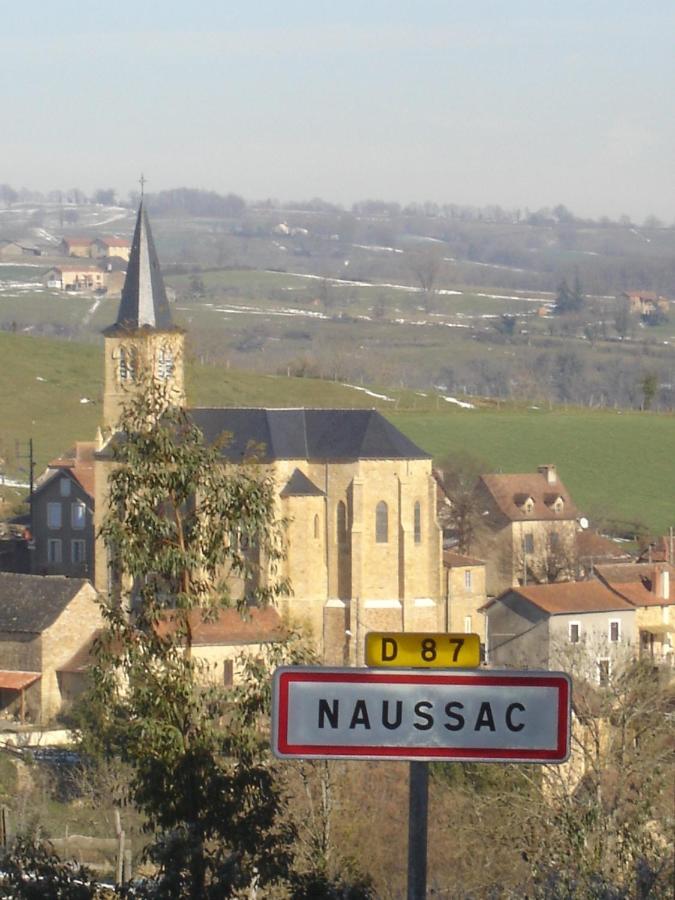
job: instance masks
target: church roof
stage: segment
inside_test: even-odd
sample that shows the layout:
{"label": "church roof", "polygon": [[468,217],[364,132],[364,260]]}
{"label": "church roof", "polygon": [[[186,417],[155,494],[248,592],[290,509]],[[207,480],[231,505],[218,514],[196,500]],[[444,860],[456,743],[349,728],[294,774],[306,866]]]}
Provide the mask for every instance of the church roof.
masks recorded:
{"label": "church roof", "polygon": [[297,467],[280,493],[281,497],[294,496],[325,496],[324,492],[302,472]]}
{"label": "church roof", "polygon": [[202,430],[207,443],[213,443],[224,433],[232,437],[223,447],[222,454],[229,461],[238,462],[253,457],[262,463],[280,459],[304,459],[334,461],[365,459],[431,459],[430,455],[418,447],[375,410],[361,409],[324,409],[197,408],[189,410],[190,419]]}
{"label": "church roof", "polygon": [[146,211],[141,201],[139,208],[121,300],[116,322],[103,332],[108,336],[120,332],[147,329],[166,331],[174,329],[162,275]]}

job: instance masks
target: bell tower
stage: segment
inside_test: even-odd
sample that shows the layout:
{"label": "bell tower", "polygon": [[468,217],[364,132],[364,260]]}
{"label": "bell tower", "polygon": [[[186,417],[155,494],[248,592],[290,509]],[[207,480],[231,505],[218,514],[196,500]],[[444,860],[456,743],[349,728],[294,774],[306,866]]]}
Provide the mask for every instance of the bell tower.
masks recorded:
{"label": "bell tower", "polygon": [[145,207],[141,198],[124,286],[116,321],[103,332],[105,337],[105,356],[103,422],[104,430],[115,430],[123,406],[131,394],[138,390],[149,376],[165,385],[174,406],[185,406],[184,369],[184,331],[173,324],[160,267]]}

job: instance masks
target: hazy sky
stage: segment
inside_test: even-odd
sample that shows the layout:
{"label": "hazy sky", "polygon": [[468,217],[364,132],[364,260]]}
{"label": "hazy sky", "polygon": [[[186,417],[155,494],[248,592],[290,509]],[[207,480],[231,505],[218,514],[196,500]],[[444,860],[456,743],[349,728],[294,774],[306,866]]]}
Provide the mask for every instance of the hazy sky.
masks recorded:
{"label": "hazy sky", "polygon": [[347,204],[366,197],[536,208],[561,202],[580,215],[656,214],[670,223],[675,219],[675,117],[671,108],[675,86],[675,3],[671,0],[470,0],[180,0],[36,0],[29,4],[3,4],[0,38],[0,182],[40,189],[114,187],[126,194],[144,171],[150,191],[182,185],[237,192],[248,198],[306,199],[315,196]]}

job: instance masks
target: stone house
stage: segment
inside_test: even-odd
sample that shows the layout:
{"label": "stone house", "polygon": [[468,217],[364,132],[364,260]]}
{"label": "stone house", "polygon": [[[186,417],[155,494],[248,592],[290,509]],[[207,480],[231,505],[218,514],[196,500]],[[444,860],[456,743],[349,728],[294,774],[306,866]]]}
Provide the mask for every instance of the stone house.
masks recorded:
{"label": "stone house", "polygon": [[93,636],[103,623],[94,588],[88,581],[57,576],[41,576],[0,573],[0,716],[43,724],[51,722],[70,698],[63,693],[59,672],[74,656],[90,643]]}
{"label": "stone house", "polygon": [[[205,621],[200,611],[196,610],[189,615],[192,637],[192,657],[205,665],[205,675],[210,682],[228,687],[238,683],[241,672],[241,654],[258,655],[264,645],[283,639],[287,633],[277,609],[269,607],[263,609],[251,608],[246,620],[234,609],[221,609],[214,620]],[[176,625],[169,613],[158,625],[158,633],[163,634],[171,632]]]}
{"label": "stone house", "polygon": [[658,664],[671,666],[675,665],[675,655],[673,647],[675,640],[675,595],[673,591],[675,568],[666,563],[623,563],[599,565],[594,566],[594,575],[604,584],[635,607],[635,621],[636,635],[639,640],[639,653],[642,658],[648,658]]}
{"label": "stone house", "polygon": [[479,635],[482,646],[486,641],[486,620],[482,609],[486,601],[486,569],[485,562],[450,550],[444,550],[443,555],[444,577],[445,619],[443,631],[454,632],[475,633]]}
{"label": "stone house", "polygon": [[77,442],[74,448],[61,458],[50,462],[45,472],[38,478],[32,498],[32,535],[34,546],[32,553],[32,573],[44,575],[60,575],[83,578],[94,578],[94,442]]}
{"label": "stone house", "polygon": [[89,255],[93,258],[110,258],[117,257],[128,262],[131,248],[130,243],[127,239],[114,237],[101,237],[91,241]]}
{"label": "stone house", "polygon": [[91,237],[74,236],[63,238],[59,246],[59,253],[64,256],[73,257],[85,258],[90,256],[90,249],[92,241]]}
{"label": "stone house", "polygon": [[654,292],[648,291],[632,291],[630,292],[624,292],[623,296],[628,301],[631,313],[642,316],[652,316],[657,310],[668,315],[669,309],[669,300],[665,297],[661,296]]}
{"label": "stone house", "polygon": [[532,585],[509,588],[486,604],[488,661],[492,666],[525,667],[571,671],[588,681],[604,684],[609,680],[614,669],[636,655],[636,610],[634,605],[598,580]]}
{"label": "stone house", "polygon": [[[258,461],[273,478],[277,487],[277,512],[289,522],[286,538],[287,556],[279,574],[291,581],[293,595],[278,602],[283,619],[306,630],[325,661],[333,663],[362,662],[365,633],[369,630],[440,630],[445,618],[442,590],[441,533],[436,520],[436,484],[432,476],[431,456],[418,448],[374,409],[265,409],[212,408],[187,410],[208,441],[215,441],[225,432],[233,438],[222,450],[223,464],[242,464],[252,444],[259,448]],[[165,384],[175,405],[185,406],[183,332],[174,326],[145,209],[141,204],[117,320],[105,332],[105,372],[103,430],[113,436],[123,403],[137,386],[137,373],[143,369]],[[98,525],[106,511],[107,476],[111,466],[109,438],[101,441],[97,455],[95,505]],[[106,591],[108,566],[104,546],[97,542],[96,585]]]}
{"label": "stone house", "polygon": [[13,260],[28,256],[37,256],[41,255],[41,250],[37,247],[21,241],[14,241],[6,239],[0,239],[0,260]]}
{"label": "stone house", "polygon": [[487,594],[492,597],[509,587],[521,584],[548,582],[572,578],[576,570],[576,540],[578,511],[553,465],[541,465],[535,473],[481,475],[475,492],[479,524],[470,549],[487,563]]}

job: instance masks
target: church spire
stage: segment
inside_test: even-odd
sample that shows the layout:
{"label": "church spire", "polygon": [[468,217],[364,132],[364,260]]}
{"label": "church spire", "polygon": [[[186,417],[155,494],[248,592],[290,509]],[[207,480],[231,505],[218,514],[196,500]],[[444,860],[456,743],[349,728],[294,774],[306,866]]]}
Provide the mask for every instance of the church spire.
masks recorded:
{"label": "church spire", "polygon": [[161,331],[170,331],[174,330],[165,288],[149,223],[143,200],[141,198],[124,286],[116,322],[103,333],[110,334],[121,331],[136,331],[142,329],[151,329]]}

